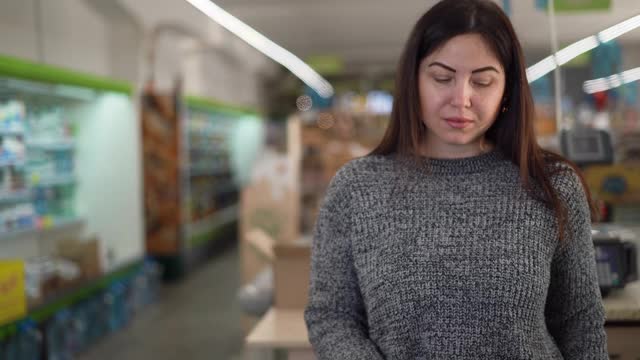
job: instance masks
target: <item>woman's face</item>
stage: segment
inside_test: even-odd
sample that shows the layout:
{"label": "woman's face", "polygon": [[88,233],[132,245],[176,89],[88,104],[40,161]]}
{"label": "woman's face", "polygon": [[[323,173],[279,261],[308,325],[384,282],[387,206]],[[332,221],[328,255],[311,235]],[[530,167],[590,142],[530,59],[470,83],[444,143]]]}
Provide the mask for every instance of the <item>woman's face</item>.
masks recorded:
{"label": "woman's face", "polygon": [[503,67],[483,38],[477,34],[464,34],[453,38],[421,61],[418,79],[422,120],[427,128],[427,137],[422,149],[423,156],[447,158],[472,156],[479,154],[485,133],[494,122],[501,108],[505,85],[505,75]]}

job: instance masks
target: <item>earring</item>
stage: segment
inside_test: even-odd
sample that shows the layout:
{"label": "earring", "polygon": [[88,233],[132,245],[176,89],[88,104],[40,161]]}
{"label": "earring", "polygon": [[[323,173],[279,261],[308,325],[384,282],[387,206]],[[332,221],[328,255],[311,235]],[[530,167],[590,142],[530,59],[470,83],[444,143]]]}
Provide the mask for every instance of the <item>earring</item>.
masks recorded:
{"label": "earring", "polygon": [[501,110],[502,113],[504,113],[508,111],[508,107],[507,106],[503,106]]}

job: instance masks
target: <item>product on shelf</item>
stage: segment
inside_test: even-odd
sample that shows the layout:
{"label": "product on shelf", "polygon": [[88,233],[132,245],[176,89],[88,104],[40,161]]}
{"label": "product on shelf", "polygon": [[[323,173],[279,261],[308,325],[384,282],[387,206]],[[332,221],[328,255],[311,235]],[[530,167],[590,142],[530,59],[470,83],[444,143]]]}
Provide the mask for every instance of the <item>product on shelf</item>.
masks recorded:
{"label": "product on shelf", "polygon": [[75,193],[73,125],[62,108],[57,106],[51,107],[26,104],[20,101],[13,100],[0,104],[0,236],[22,230],[48,228],[65,219],[71,219],[76,216],[74,207]]}
{"label": "product on shelf", "polygon": [[28,133],[30,141],[43,144],[56,144],[72,140],[73,136],[73,127],[72,123],[66,116],[64,110],[60,107],[45,107],[31,112],[27,106],[28,113],[27,120]]}
{"label": "product on shelf", "polygon": [[41,350],[43,337],[35,322],[31,320],[24,320],[17,324],[17,333],[13,336],[5,340],[0,346],[0,358],[4,360],[37,360],[42,358],[42,354]]}
{"label": "product on shelf", "polygon": [[21,134],[24,130],[25,108],[24,103],[15,100],[11,100],[5,103],[0,103],[0,133],[11,134]]}
{"label": "product on shelf", "polygon": [[29,303],[34,304],[42,302],[54,295],[77,284],[81,277],[81,270],[77,264],[66,259],[48,256],[29,259],[25,262],[25,289]]}
{"label": "product on shelf", "polygon": [[233,120],[218,114],[210,113],[191,109],[188,115],[189,133],[188,131],[190,187],[188,197],[191,221],[196,221],[214,214],[218,211],[233,205],[238,201],[237,187],[233,182],[230,164],[229,143]]}
{"label": "product on shelf", "polygon": [[23,203],[21,204],[14,204],[6,206],[0,205],[0,234],[30,229],[34,227],[36,223],[36,213],[33,205],[29,203]]}
{"label": "product on shelf", "polygon": [[23,169],[16,168],[12,167],[4,167],[0,169],[0,201],[18,193],[27,189],[26,177]]}
{"label": "product on shelf", "polygon": [[25,160],[25,146],[24,142],[22,138],[18,136],[4,135],[2,138],[0,149],[0,164],[3,164],[5,166],[20,166]]}

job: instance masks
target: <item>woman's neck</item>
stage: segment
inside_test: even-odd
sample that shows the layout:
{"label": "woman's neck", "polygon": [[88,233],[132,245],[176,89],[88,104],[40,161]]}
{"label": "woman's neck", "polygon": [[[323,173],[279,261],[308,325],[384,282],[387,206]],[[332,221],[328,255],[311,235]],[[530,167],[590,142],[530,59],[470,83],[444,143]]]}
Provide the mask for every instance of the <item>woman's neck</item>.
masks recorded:
{"label": "woman's neck", "polygon": [[441,144],[440,146],[430,146],[426,142],[422,144],[420,151],[420,156],[429,158],[450,159],[478,156],[489,152],[494,148],[493,144],[483,140],[476,144],[460,145]]}

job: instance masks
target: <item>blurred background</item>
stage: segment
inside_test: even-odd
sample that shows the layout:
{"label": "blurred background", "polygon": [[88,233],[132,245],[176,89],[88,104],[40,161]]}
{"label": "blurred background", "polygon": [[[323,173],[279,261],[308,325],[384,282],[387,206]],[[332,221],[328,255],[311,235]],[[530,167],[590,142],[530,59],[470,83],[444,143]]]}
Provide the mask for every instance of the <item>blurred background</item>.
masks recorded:
{"label": "blurred background", "polygon": [[[395,66],[413,23],[436,1],[341,0],[219,0],[0,0],[0,360],[116,359],[313,359],[302,315],[306,302],[311,234],[326,187],[338,168],[349,160],[367,154],[383,136],[393,102]],[[536,108],[535,128],[539,143],[580,164],[603,219],[592,227],[600,286],[604,296],[611,359],[640,359],[640,286],[637,259],[640,219],[640,7],[637,0],[498,0],[514,24],[524,49]]]}

